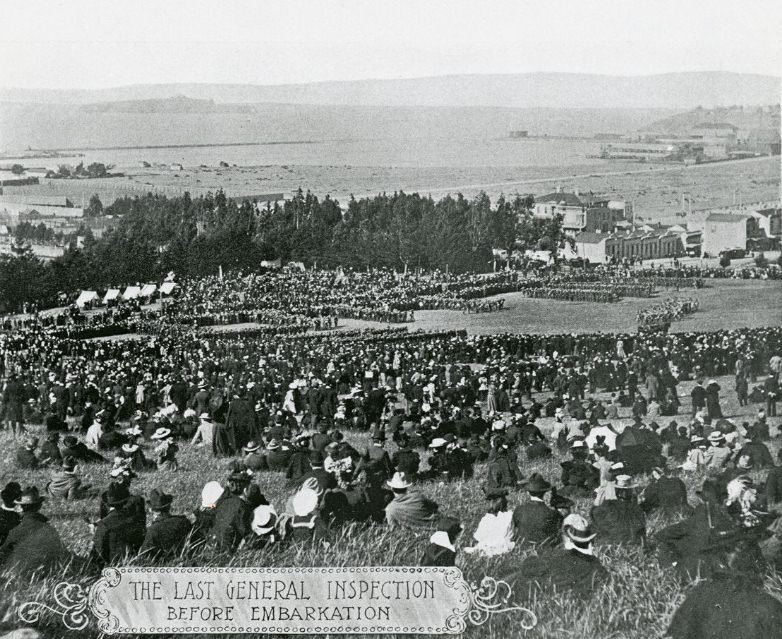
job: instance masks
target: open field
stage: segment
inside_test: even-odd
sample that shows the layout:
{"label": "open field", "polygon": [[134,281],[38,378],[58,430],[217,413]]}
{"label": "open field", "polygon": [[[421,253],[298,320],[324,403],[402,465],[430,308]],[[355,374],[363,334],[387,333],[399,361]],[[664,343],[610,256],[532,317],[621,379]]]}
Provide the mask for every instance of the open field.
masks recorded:
{"label": "open field", "polygon": [[345,203],[352,194],[358,197],[396,191],[429,193],[435,198],[458,193],[471,197],[484,190],[494,199],[502,193],[508,195],[533,193],[539,195],[554,191],[559,185],[565,190],[600,193],[633,201],[637,221],[669,220],[681,211],[682,195],[690,198],[693,210],[732,205],[740,200],[745,203],[780,199],[780,156],[691,166],[600,161],[552,163],[554,157],[537,157],[529,163],[512,166],[443,166],[368,165],[352,164],[349,156],[338,163],[337,156],[318,165],[314,159],[300,158],[299,162],[221,167],[215,166],[222,157],[216,156],[204,167],[185,164],[182,171],[130,168],[126,177],[78,180],[46,180],[46,184],[23,187],[4,187],[5,194],[67,195],[78,206],[96,192],[106,205],[118,197],[139,195],[151,191],[172,195],[199,194],[222,188],[230,195],[283,193],[289,195],[300,187],[322,197],[328,195]]}
{"label": "open field", "polygon": [[[415,312],[415,322],[408,324],[409,330],[452,330],[466,328],[470,333],[485,334],[509,332],[524,332],[550,334],[564,333],[615,332],[635,332],[637,328],[636,316],[639,310],[646,308],[670,296],[693,297],[700,301],[700,310],[672,324],[672,332],[709,331],[730,328],[772,326],[782,323],[782,282],[751,280],[710,280],[706,289],[683,289],[678,292],[659,290],[655,298],[625,298],[615,303],[573,302],[528,298],[519,293],[511,293],[498,296],[506,299],[504,310],[491,313],[465,314],[461,311],[444,310],[422,311]],[[345,328],[377,327],[378,323],[347,319],[340,322]]]}
{"label": "open field", "polygon": [[[609,637],[648,639],[662,637],[672,614],[687,592],[671,570],[660,566],[654,554],[635,549],[598,548],[598,555],[613,574],[613,581],[584,605],[565,597],[546,597],[530,606],[539,618],[538,628],[524,635],[535,638],[602,639]],[[428,538],[428,533],[403,533],[375,525],[354,525],[339,532],[329,547],[287,548],[266,551],[240,552],[230,558],[198,557],[197,564],[268,566],[273,565],[408,565],[417,561]],[[224,477],[227,460],[214,460],[205,450],[185,445],[180,455],[180,471],[145,473],[134,482],[133,492],[146,495],[154,486],[176,494],[174,512],[190,512],[197,506],[201,487],[207,481]],[[479,466],[473,480],[448,484],[426,482],[419,489],[439,503],[442,511],[458,516],[465,529],[456,548],[467,546],[486,505],[479,487],[485,478],[485,466]],[[0,619],[19,602],[51,598],[51,586],[64,579],[89,586],[98,576],[77,559],[64,575],[14,575],[0,599]],[[81,516],[94,514],[96,503],[48,501],[43,509],[70,548],[83,557],[90,549],[90,533]],[[458,553],[457,563],[470,583],[478,583],[486,574],[498,578],[510,572],[530,551],[519,547],[507,555],[489,559]],[[49,476],[45,470],[16,472],[13,463],[13,443],[6,432],[0,432],[0,485],[13,478],[43,487]],[[469,626],[465,636],[503,638],[522,635],[518,617],[505,613],[490,619],[484,627]],[[718,379],[723,388],[723,409],[727,417],[739,422],[752,419],[758,405],[738,408],[730,377]],[[291,492],[279,474],[263,473],[258,480],[266,497],[281,511]],[[521,462],[524,475],[537,471],[553,481],[559,481],[559,458],[544,462]],[[47,637],[96,636],[94,628],[86,633],[68,635],[53,616],[45,616],[42,629]],[[106,467],[93,466],[84,473],[97,487],[107,485]],[[690,500],[696,502],[694,490],[702,484],[703,477],[686,477]],[[780,575],[769,574],[765,582],[770,592],[780,594]],[[650,535],[670,522],[655,515],[647,523]],[[690,383],[682,383],[679,390],[683,401],[682,413],[688,413]],[[349,438],[360,450],[369,444],[366,434],[348,433]],[[510,495],[511,508],[528,498],[522,490]],[[591,500],[579,499],[576,510],[588,515]],[[619,429],[630,422],[628,408],[620,413]],[[551,418],[540,421],[544,432],[550,432]],[[778,433],[779,419],[772,419],[772,436]],[[772,454],[779,448],[779,439],[771,440]],[[179,565],[195,565],[195,560],[182,560]],[[6,618],[0,628],[13,626]],[[757,471],[754,478],[759,479],[766,473]],[[41,427],[31,428],[40,434]]]}

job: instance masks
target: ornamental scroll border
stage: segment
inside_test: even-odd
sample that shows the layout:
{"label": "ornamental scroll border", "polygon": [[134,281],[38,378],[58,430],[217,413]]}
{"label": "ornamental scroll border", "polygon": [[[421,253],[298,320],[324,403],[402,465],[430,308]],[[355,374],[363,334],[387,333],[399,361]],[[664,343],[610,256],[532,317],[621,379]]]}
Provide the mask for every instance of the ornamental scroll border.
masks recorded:
{"label": "ornamental scroll border", "polygon": [[[339,629],[345,633],[426,633],[461,634],[467,629],[467,621],[476,626],[483,625],[494,614],[517,612],[522,614],[521,627],[526,631],[536,627],[538,619],[532,610],[511,603],[512,587],[506,582],[485,576],[479,585],[471,585],[464,579],[461,569],[453,567],[442,571],[444,585],[458,593],[458,602],[446,618],[442,628],[406,627],[382,629],[368,626]],[[87,592],[81,585],[61,582],[54,587],[54,596],[57,608],[36,601],[23,603],[18,610],[18,617],[27,623],[37,623],[45,610],[61,616],[66,627],[72,631],[84,630],[88,624],[87,607],[96,618],[98,628],[103,635],[133,633],[150,634],[172,632],[173,628],[134,628],[121,626],[119,618],[111,612],[107,602],[108,590],[121,584],[122,574],[117,568],[105,568],[100,579]],[[283,568],[265,567],[261,568],[245,567],[250,573],[262,572],[275,574],[317,572],[378,572],[391,569],[406,573],[442,572],[432,568],[387,566],[389,567],[311,567]],[[313,627],[281,627],[233,628],[195,627],[182,630],[187,633],[196,632],[270,632],[278,634],[313,634]],[[237,568],[203,567],[165,567],[167,568],[125,569],[130,571],[180,573],[204,572],[209,573],[231,572]]]}

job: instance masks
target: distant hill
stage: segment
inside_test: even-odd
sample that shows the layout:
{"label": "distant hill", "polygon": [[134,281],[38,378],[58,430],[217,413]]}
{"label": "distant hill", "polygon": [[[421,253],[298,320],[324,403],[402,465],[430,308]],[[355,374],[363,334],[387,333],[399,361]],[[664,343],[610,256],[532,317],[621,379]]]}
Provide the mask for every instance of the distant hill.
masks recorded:
{"label": "distant hill", "polygon": [[252,108],[246,105],[228,104],[217,104],[213,99],[195,99],[180,95],[171,98],[101,102],[82,105],[81,110],[86,113],[225,113],[246,113],[251,112]]}
{"label": "distant hill", "polygon": [[137,85],[97,90],[52,90],[0,89],[0,102],[81,104],[137,100],[159,100],[180,96],[200,100],[212,100],[216,103],[273,103],[372,106],[448,106],[538,108],[649,108],[686,109],[732,105],[766,105],[780,103],[780,77],[720,72],[689,72],[642,76],[620,76],[556,73],[540,73],[493,75],[459,75],[406,79],[379,79],[282,85],[190,84]]}
{"label": "distant hill", "polygon": [[767,108],[757,107],[751,108],[729,107],[706,109],[701,108],[678,114],[656,121],[642,128],[642,132],[683,136],[688,135],[692,128],[704,123],[725,123],[730,124],[742,130],[765,131],[776,131],[778,137],[780,129],[780,108],[777,104],[774,108]]}

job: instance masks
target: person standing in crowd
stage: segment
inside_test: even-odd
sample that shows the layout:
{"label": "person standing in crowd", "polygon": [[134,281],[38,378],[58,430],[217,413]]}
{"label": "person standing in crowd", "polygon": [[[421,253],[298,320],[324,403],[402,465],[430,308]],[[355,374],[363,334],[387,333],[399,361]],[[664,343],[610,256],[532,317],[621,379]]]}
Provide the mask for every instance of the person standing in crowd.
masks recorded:
{"label": "person standing in crowd", "polygon": [[27,398],[23,384],[20,381],[16,373],[11,373],[8,378],[3,389],[2,397],[5,410],[5,418],[11,430],[14,439],[22,435],[26,432],[24,428],[24,405]]}
{"label": "person standing in crowd", "polygon": [[723,416],[720,403],[719,393],[721,389],[720,385],[713,379],[710,379],[705,389],[706,397],[706,407],[709,418],[713,420],[722,418]]}

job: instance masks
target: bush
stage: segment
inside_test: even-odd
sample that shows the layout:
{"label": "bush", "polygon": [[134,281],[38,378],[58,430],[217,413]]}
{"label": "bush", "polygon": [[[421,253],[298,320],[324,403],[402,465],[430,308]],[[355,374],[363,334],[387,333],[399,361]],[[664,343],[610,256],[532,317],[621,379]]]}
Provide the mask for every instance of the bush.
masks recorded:
{"label": "bush", "polygon": [[755,265],[760,268],[766,268],[768,265],[768,260],[765,256],[763,252],[760,252],[755,258]]}
{"label": "bush", "polygon": [[724,255],[720,257],[719,264],[722,268],[727,268],[731,263],[731,259],[726,255]]}

